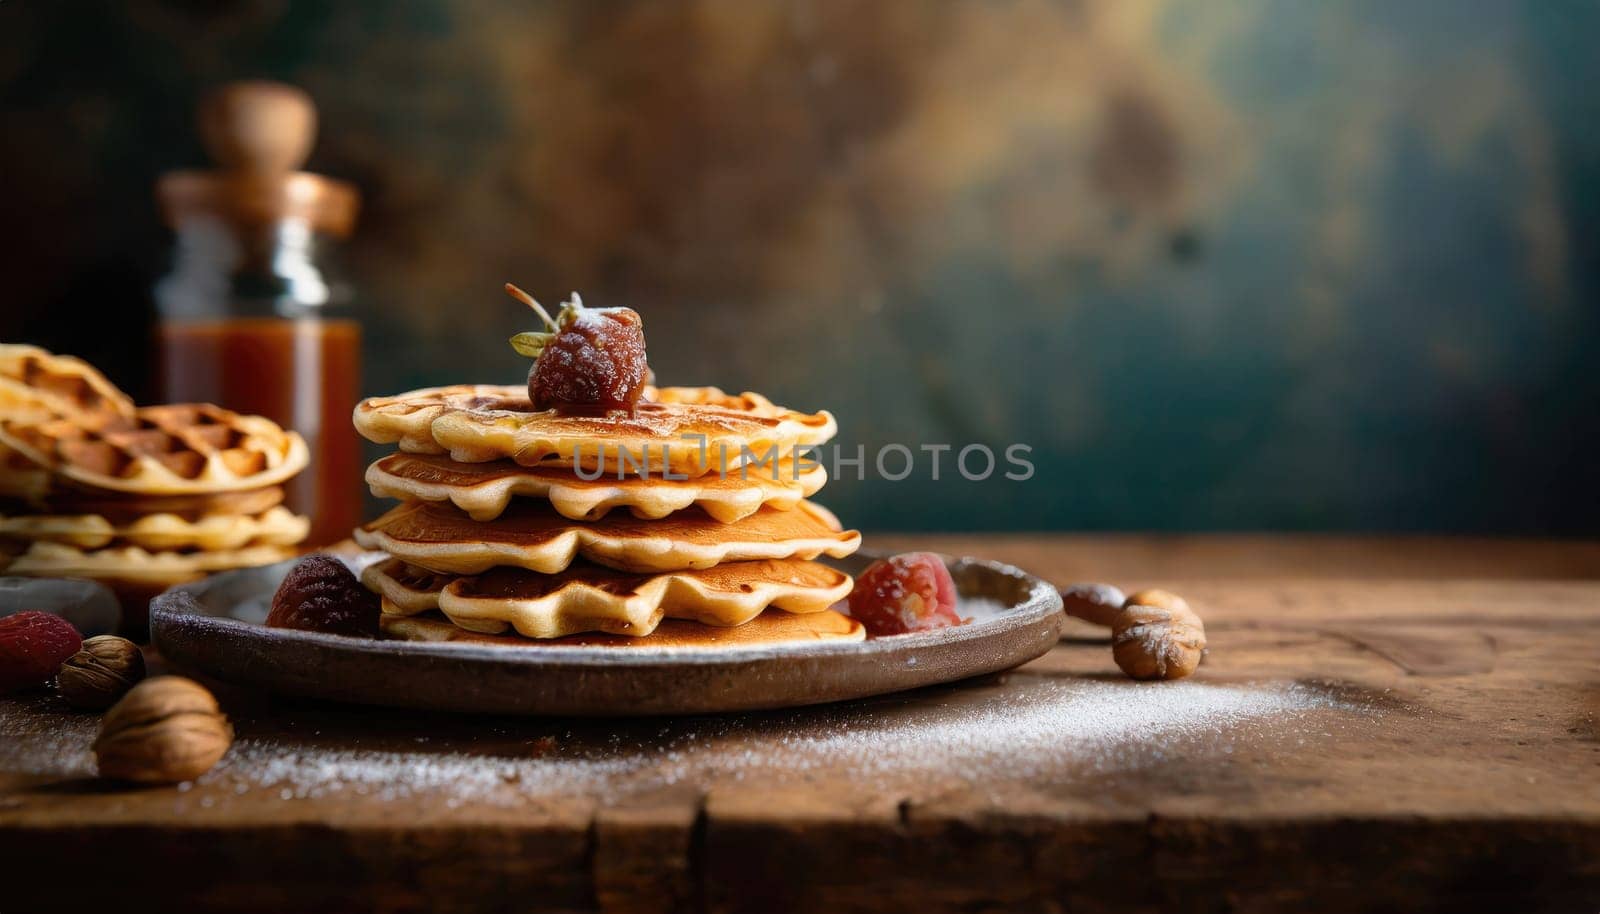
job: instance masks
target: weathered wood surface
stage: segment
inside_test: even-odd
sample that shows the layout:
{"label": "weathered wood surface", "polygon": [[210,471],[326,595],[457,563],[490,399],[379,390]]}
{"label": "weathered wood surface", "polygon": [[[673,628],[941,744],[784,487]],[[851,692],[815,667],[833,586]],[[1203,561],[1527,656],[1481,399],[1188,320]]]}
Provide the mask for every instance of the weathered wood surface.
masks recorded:
{"label": "weathered wood surface", "polygon": [[1076,625],[1052,654],[1002,677],[822,709],[675,720],[600,722],[458,718],[294,703],[222,690],[241,738],[222,766],[191,786],[127,791],[94,780],[87,752],[97,718],[67,711],[45,696],[0,700],[0,911],[116,906],[133,897],[226,910],[643,910],[802,911],[946,910],[1099,911],[1597,910],[1600,900],[1600,552],[1593,544],[1233,538],[878,538],[875,548],[922,546],[1008,559],[1063,583],[1088,578],[1176,588],[1199,605],[1213,651],[1194,679],[1177,687],[1129,683],[1117,674],[1102,632]]}

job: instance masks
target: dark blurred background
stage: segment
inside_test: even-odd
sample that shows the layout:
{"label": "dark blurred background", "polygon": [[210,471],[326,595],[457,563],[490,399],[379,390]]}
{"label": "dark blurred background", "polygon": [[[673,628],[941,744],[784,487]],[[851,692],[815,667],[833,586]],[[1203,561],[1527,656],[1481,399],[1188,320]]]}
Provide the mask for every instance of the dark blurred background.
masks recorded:
{"label": "dark blurred background", "polygon": [[210,2],[0,2],[4,307],[0,335],[87,356],[133,390],[147,393],[151,282],[165,270],[170,243],[151,192],[161,171],[205,165],[192,117],[203,91],[229,79],[266,76],[302,85],[318,100],[323,128],[309,168],[357,183],[365,208],[344,260],[368,325],[368,393],[462,380],[519,382],[527,366],[503,341],[531,319],[498,289],[511,279],[551,303],[578,288],[590,304],[630,304],[645,315],[652,364],[663,381],[758,389],[793,407],[833,409],[845,443],[1030,443],[1037,474],[1026,482],[933,480],[926,463],[906,482],[838,480],[822,496],[850,524],[875,529],[1315,529],[1587,534],[1600,533],[1600,372],[1600,100],[1600,5],[1593,2],[1010,0],[951,2]]}

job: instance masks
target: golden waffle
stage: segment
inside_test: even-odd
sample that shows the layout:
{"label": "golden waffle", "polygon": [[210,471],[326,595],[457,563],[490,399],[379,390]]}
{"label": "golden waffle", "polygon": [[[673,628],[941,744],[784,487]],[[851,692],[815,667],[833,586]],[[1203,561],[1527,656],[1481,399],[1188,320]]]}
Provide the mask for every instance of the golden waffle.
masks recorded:
{"label": "golden waffle", "polygon": [[523,387],[458,385],[409,392],[395,397],[370,398],[358,405],[352,418],[359,433],[379,444],[398,443],[403,452],[450,455],[456,461],[471,463],[510,459],[524,466],[555,465],[602,469],[614,475],[620,465],[626,472],[699,476],[723,466],[737,466],[746,452],[765,457],[775,447],[777,458],[792,456],[794,448],[824,443],[837,429],[829,413],[803,414],[777,406],[755,393],[732,396],[712,387],[648,389],[632,415],[578,416],[533,410]]}
{"label": "golden waffle", "polygon": [[66,417],[98,424],[110,416],[133,417],[134,405],[131,399],[88,363],[74,357],[56,355],[38,347],[19,344],[0,344],[0,416],[19,421],[34,421],[58,417]]}
{"label": "golden waffle", "polygon": [[[132,400],[89,364],[71,356],[59,356],[35,346],[19,344],[0,344],[0,419],[18,422],[41,422],[66,417],[93,427],[134,415]],[[0,496],[35,498],[50,490],[52,476],[47,469],[10,448],[0,445]]]}
{"label": "golden waffle", "polygon": [[770,607],[797,614],[821,612],[848,596],[852,582],[848,575],[820,563],[793,559],[726,563],[707,569],[636,575],[580,562],[555,575],[502,567],[469,578],[437,574],[392,558],[365,568],[361,581],[381,596],[386,614],[408,616],[438,610],[460,628],[478,632],[499,633],[511,628],[526,638],[552,638],[593,630],[634,637],[651,634],[664,616],[710,626],[742,626]]}
{"label": "golden waffle", "polygon": [[283,482],[308,463],[308,451],[301,437],[260,416],[245,416],[207,404],[180,404],[139,408],[134,417],[94,427],[65,418],[35,423],[0,420],[0,443],[76,484],[104,490],[152,495],[196,494],[258,488]]}
{"label": "golden waffle", "polygon": [[264,545],[214,552],[193,552],[149,551],[133,546],[85,550],[63,544],[39,541],[33,543],[12,561],[6,570],[8,574],[42,577],[75,577],[145,583],[178,583],[221,570],[270,564],[290,557],[294,551],[289,547]]}
{"label": "golden waffle", "polygon": [[541,502],[517,502],[492,523],[478,523],[450,505],[421,502],[405,503],[353,533],[357,542],[366,548],[382,550],[430,570],[473,575],[502,564],[550,574],[564,570],[577,556],[624,571],[663,571],[710,567],[721,562],[784,558],[844,557],[858,549],[860,533],[840,530],[837,519],[815,503],[802,501],[791,511],[763,508],[740,521],[722,525],[695,508],[653,521],[618,514],[588,523],[569,521]]}
{"label": "golden waffle", "polygon": [[84,489],[59,488],[42,498],[28,500],[27,506],[33,510],[23,512],[0,507],[0,513],[34,513],[58,515],[91,514],[102,516],[114,524],[130,524],[149,514],[167,514],[191,521],[214,515],[259,515],[281,504],[286,496],[282,487],[270,486],[245,491],[165,496],[147,496],[100,492]]}
{"label": "golden waffle", "polygon": [[594,520],[605,516],[613,508],[627,508],[636,518],[657,519],[695,505],[719,522],[730,523],[751,515],[764,505],[786,511],[819,490],[826,481],[826,469],[815,463],[798,470],[792,461],[781,461],[775,466],[743,468],[681,480],[652,477],[606,475],[586,481],[564,467],[524,467],[507,460],[473,464],[459,463],[440,456],[406,454],[400,452],[373,463],[366,472],[366,480],[375,496],[405,500],[448,501],[479,522],[496,519],[516,496],[547,499],[558,513],[572,520]]}
{"label": "golden waffle", "polygon": [[249,545],[271,545],[288,546],[300,542],[309,533],[309,520],[279,505],[257,516],[241,515],[216,515],[190,520],[171,514],[148,514],[130,522],[119,524],[99,515],[40,515],[0,516],[0,537],[67,544],[83,549],[98,549],[114,542],[154,550],[198,549],[216,551],[239,549]]}
{"label": "golden waffle", "polygon": [[382,444],[398,443],[404,452],[426,454],[442,454],[446,450],[434,441],[431,430],[433,421],[445,413],[458,410],[504,412],[531,411],[531,404],[525,386],[463,384],[443,387],[419,389],[389,397],[374,397],[363,400],[355,408],[352,421],[359,434],[371,441]]}
{"label": "golden waffle", "polygon": [[592,633],[542,640],[533,640],[512,634],[490,634],[465,630],[433,614],[414,616],[382,615],[380,623],[383,633],[392,638],[415,641],[489,644],[516,647],[522,646],[625,647],[643,649],[716,649],[762,647],[834,641],[852,642],[865,640],[865,630],[859,623],[830,609],[821,612],[799,615],[769,611],[758,616],[747,624],[735,627],[715,627],[682,620],[666,619],[648,636],[637,637]]}
{"label": "golden waffle", "polygon": [[433,572],[391,557],[365,566],[360,575],[361,583],[384,599],[384,612],[402,615],[412,615],[438,609],[439,595],[446,586],[458,579],[457,575]]}

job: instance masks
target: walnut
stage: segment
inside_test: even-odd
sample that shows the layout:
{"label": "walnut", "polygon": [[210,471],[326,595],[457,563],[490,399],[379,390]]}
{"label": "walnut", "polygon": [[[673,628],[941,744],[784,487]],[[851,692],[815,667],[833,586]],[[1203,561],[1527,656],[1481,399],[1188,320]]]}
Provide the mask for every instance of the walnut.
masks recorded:
{"label": "walnut", "polygon": [[1184,678],[1194,671],[1207,647],[1203,623],[1183,598],[1163,590],[1145,590],[1131,595],[1113,623],[1113,655],[1118,666],[1130,677],[1143,680]]}
{"label": "walnut", "polygon": [[211,768],[227,751],[234,733],[212,694],[193,680],[174,676],[160,676],[140,683],[106,713],[94,749],[101,777],[145,783],[173,783],[193,779]]}
{"label": "walnut", "polygon": [[88,709],[104,709],[112,705],[145,676],[145,662],[140,648],[126,639],[109,635],[90,638],[82,642],[81,649],[64,663],[57,674],[57,691],[73,707]]}

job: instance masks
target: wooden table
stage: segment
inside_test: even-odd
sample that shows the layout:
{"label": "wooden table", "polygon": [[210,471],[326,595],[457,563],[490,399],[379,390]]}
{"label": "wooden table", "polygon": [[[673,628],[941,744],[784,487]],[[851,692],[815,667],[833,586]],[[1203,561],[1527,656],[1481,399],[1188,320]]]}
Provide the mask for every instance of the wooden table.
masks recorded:
{"label": "wooden table", "polygon": [[1110,911],[1597,910],[1600,888],[1600,544],[1255,537],[1109,538],[875,537],[874,548],[928,547],[1007,559],[1056,580],[1168,586],[1192,598],[1206,619],[1213,652],[1194,678],[1181,684],[1134,684],[1116,674],[1103,631],[1076,626],[1050,655],[1004,676],[846,705],[781,713],[622,722],[474,719],[303,704],[221,690],[241,737],[223,764],[194,785],[133,791],[95,781],[87,751],[97,721],[42,696],[0,700],[0,911],[127,907],[131,898],[235,911],[386,910]]}

